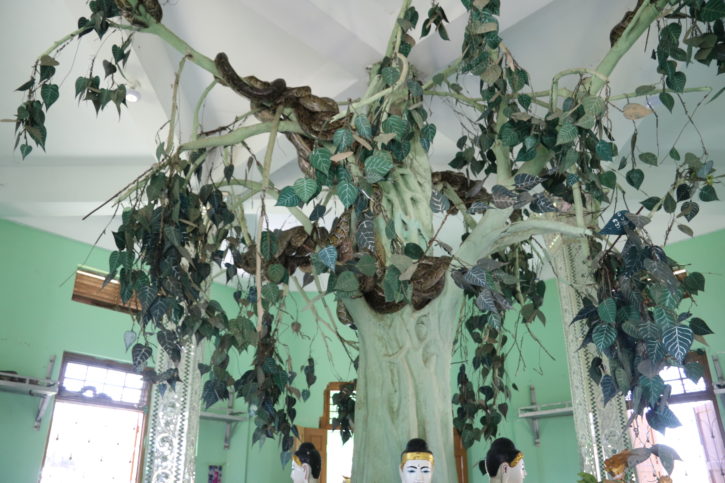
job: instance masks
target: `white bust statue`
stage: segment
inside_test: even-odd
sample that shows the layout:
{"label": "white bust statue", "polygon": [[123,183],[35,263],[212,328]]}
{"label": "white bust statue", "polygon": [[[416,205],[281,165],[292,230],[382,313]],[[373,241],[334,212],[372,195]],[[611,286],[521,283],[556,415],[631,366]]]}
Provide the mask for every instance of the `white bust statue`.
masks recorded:
{"label": "white bust statue", "polygon": [[299,448],[293,455],[292,462],[291,477],[292,483],[318,483],[321,469],[321,456],[312,443],[305,442],[301,444]]}
{"label": "white bust statue", "polygon": [[433,455],[428,448],[425,440],[418,438],[414,438],[408,442],[405,449],[401,455],[400,476],[402,483],[430,483],[432,479],[434,462]]}
{"label": "white bust statue", "polygon": [[512,441],[506,438],[498,438],[493,443],[486,456],[485,463],[485,470],[489,475],[491,483],[522,483],[527,475],[523,458],[523,453],[516,449]]}

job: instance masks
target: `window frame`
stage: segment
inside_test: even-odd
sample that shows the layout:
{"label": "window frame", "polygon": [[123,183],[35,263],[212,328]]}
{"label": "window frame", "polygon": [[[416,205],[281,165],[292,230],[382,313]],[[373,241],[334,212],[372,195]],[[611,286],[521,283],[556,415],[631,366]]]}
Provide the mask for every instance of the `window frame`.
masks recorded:
{"label": "window frame", "polygon": [[127,409],[145,412],[150,401],[151,385],[149,381],[144,380],[141,389],[141,397],[139,403],[127,403],[104,398],[82,396],[82,394],[66,390],[63,385],[65,372],[69,363],[77,363],[89,366],[132,373],[136,372],[131,364],[116,361],[72,352],[64,352],[58,379],[58,392],[56,396],[57,400],[122,409]]}

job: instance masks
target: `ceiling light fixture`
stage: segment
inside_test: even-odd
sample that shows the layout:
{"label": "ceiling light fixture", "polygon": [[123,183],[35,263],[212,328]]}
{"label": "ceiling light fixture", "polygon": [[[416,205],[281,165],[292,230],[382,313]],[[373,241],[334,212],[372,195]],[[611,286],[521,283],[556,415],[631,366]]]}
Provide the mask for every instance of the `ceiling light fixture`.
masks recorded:
{"label": "ceiling light fixture", "polygon": [[127,90],[126,95],[126,101],[129,102],[133,103],[138,102],[141,98],[141,93],[137,90],[132,88]]}

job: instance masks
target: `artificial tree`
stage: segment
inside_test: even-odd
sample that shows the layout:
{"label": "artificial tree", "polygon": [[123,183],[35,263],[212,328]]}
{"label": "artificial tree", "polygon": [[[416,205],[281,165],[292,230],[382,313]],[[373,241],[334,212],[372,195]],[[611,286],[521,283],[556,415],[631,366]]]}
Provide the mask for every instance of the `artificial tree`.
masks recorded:
{"label": "artificial tree", "polygon": [[[506,350],[514,326],[528,327],[540,318],[545,289],[533,261],[546,250],[533,237],[544,234],[578,237],[587,278],[569,282],[583,304],[573,323],[585,325],[583,345],[592,343],[600,353],[590,371],[605,400],[631,393],[634,410],[658,430],[678,424],[667,405],[668,390],[657,374],[666,365],[682,366],[696,380],[703,369],[683,360],[694,339],[710,332],[708,325],[679,305],[705,288],[703,276],[696,272],[678,278],[676,265],[642,230],[653,214],[664,209],[674,220],[691,220],[699,211],[698,201],[716,201],[714,167],[707,154],[669,152],[676,170],[673,184],[645,200],[636,214],[624,209],[601,218],[614,201],[624,198],[623,182],[639,189],[645,176],[638,163],[659,165],[665,157],[639,151],[633,137],[630,152],[621,155],[609,129],[609,114],[618,99],[632,99],[623,112],[631,120],[653,113],[634,99],[655,96],[670,110],[683,93],[702,90],[686,86],[685,64],[697,61],[725,71],[723,0],[640,0],[611,31],[611,48],[594,69],[573,68],[556,75],[546,90],[534,91],[527,73],[499,35],[499,0],[462,0],[469,17],[459,59],[430,79],[418,79],[408,57],[418,35],[447,37],[445,11],[434,2],[422,17],[410,0],[403,0],[384,57],[370,69],[368,88],[359,99],[342,103],[285,82],[239,75],[226,53],[199,53],[165,26],[159,0],[91,0],[89,16],[35,61],[32,78],[18,89],[28,95],[16,114],[17,144],[24,158],[46,141],[45,114],[59,96],[54,54],[82,36],[122,32],[123,42],[112,46],[111,56],[75,81],[75,96],[101,110],[113,104],[121,112],[127,94],[122,74],[136,36],[155,35],[180,53],[167,139],[158,145],[156,162],[113,199],[124,206],[107,280],[118,277],[124,302],[135,296],[141,304],[136,330],[125,337],[136,366],[142,369],[158,350],[178,362],[185,340],[208,341],[214,348],[209,363],[199,367],[208,375],[202,396],[207,406],[236,392],[256,411],[254,441],[279,436],[284,461],[288,461],[295,434],[295,404],[308,396],[277,344],[281,327],[300,328],[285,306],[289,291],[326,293],[316,314],[357,365],[356,391],[337,396],[344,435],[355,423],[354,481],[394,481],[399,450],[410,436],[425,437],[436,456],[436,472],[444,481],[455,481],[452,435],[455,426],[467,448],[482,437],[493,437],[507,412],[512,383],[505,371]],[[468,121],[449,169],[434,172],[428,157],[437,130],[423,100],[443,96]],[[624,54],[650,30],[654,45],[652,66],[662,80],[627,94],[610,94],[607,81]],[[209,86],[198,100],[190,139],[176,139],[176,100],[183,67],[192,62],[208,73]],[[211,89],[230,89],[250,101],[250,109],[225,126],[202,126],[198,115]],[[275,140],[284,135],[295,147],[300,176],[291,186],[273,186],[270,170]],[[216,265],[236,287],[237,313],[227,313],[207,292]],[[267,204],[287,207],[299,224],[285,230],[265,226]],[[470,360],[459,368],[457,394],[450,394],[451,357],[457,344],[469,347]],[[230,350],[253,352],[252,367],[239,377],[228,372]],[[257,227],[247,227],[244,203],[255,198],[260,208]],[[457,247],[442,242],[438,235],[458,223],[463,234]],[[250,151],[246,141],[262,133],[270,138],[263,156]],[[147,368],[146,374],[156,382],[173,385],[179,374],[173,369],[159,374]],[[337,323],[355,328],[357,342],[340,336]],[[307,386],[314,382],[314,359],[303,366]],[[247,168],[235,161],[245,149],[251,154]],[[563,87],[560,80],[571,75],[578,81]]]}

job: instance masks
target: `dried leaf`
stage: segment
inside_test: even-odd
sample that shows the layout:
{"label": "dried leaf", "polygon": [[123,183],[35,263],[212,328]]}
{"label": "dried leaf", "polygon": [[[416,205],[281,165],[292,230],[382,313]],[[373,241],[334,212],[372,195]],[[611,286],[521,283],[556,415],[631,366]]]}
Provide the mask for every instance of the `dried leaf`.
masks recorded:
{"label": "dried leaf", "polygon": [[348,157],[353,155],[353,151],[347,151],[339,153],[338,153],[330,157],[331,162],[338,162],[343,160]]}
{"label": "dried leaf", "polygon": [[366,149],[369,150],[373,150],[373,148],[369,143],[369,142],[360,136],[354,133],[353,134],[353,138],[361,145]]}
{"label": "dried leaf", "polygon": [[645,117],[653,113],[653,111],[647,107],[641,104],[635,103],[630,103],[624,106],[623,111],[625,118],[632,120],[637,120]]}

